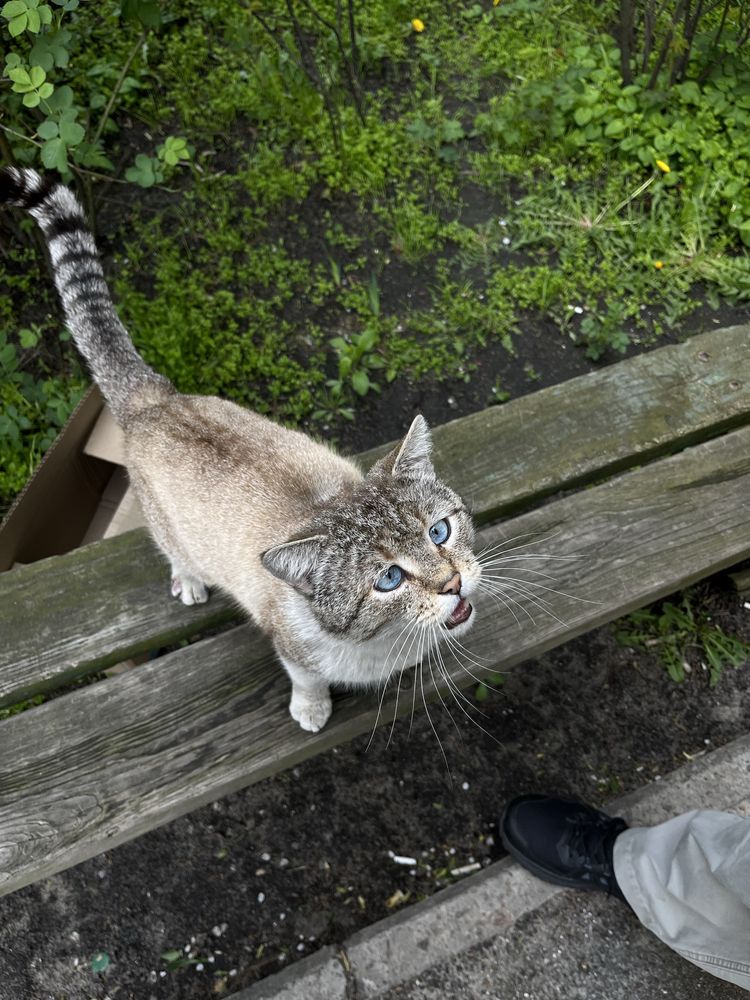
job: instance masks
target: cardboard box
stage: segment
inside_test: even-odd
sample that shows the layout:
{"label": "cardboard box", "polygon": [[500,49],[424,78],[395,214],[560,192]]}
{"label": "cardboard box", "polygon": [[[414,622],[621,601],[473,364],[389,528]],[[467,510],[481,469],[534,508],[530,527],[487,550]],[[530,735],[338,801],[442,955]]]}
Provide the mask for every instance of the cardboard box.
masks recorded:
{"label": "cardboard box", "polygon": [[8,570],[18,563],[30,563],[49,556],[65,553],[83,544],[143,525],[142,515],[128,484],[123,462],[122,434],[105,405],[98,389],[93,385],[73,412],[31,479],[17,499],[0,526],[0,571]]}

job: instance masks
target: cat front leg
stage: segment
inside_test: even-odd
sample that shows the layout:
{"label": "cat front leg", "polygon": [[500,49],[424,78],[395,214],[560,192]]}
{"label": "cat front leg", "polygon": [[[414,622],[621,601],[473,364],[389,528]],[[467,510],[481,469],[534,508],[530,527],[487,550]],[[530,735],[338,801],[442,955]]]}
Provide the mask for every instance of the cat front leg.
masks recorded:
{"label": "cat front leg", "polygon": [[204,603],[208,600],[209,594],[206,586],[202,581],[185,570],[181,564],[172,559],[171,572],[171,594],[175,597],[179,597],[182,603],[187,606]]}
{"label": "cat front leg", "polygon": [[292,682],[292,694],[289,707],[290,715],[305,731],[316,732],[321,730],[332,714],[332,703],[328,684],[309,670],[294,663],[284,657],[280,658]]}

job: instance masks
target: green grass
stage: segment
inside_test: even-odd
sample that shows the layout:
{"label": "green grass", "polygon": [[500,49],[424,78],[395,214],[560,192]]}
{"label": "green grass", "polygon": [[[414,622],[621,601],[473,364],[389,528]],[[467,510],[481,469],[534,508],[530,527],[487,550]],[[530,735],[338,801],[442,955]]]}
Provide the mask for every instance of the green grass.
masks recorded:
{"label": "green grass", "polygon": [[[536,316],[593,358],[611,359],[634,343],[651,345],[705,300],[715,306],[746,300],[750,294],[748,175],[750,171],[750,55],[728,49],[704,77],[697,63],[690,82],[665,90],[622,93],[613,41],[605,33],[616,5],[534,0],[421,4],[422,33],[413,31],[411,5],[376,0],[358,12],[358,43],[367,106],[358,114],[332,35],[311,19],[305,29],[316,37],[336,113],[335,129],[323,99],[299,66],[288,33],[279,47],[242,4],[190,0],[133,50],[143,25],[117,22],[118,8],[107,1],[94,12],[83,6],[66,21],[75,35],[66,81],[92,122],[112,93],[130,51],[136,53],[102,134],[105,154],[122,176],[137,152],[150,156],[169,135],[187,139],[192,159],[166,175],[165,190],[91,185],[102,237],[115,238],[115,259],[107,265],[122,316],[147,360],[187,391],[221,393],[286,422],[333,430],[387,385],[404,379],[472,379],[481,351],[496,348],[512,364],[524,367],[524,328]],[[0,393],[6,420],[0,442],[0,497],[8,505],[81,391],[81,374],[61,333],[49,281],[29,236],[13,232],[0,267],[0,329],[18,364],[0,371]],[[16,95],[0,94],[14,127],[34,131]],[[36,146],[6,134],[17,158],[34,163]],[[265,6],[274,31],[284,19],[282,4]],[[38,346],[26,348],[20,330],[38,329]]]}

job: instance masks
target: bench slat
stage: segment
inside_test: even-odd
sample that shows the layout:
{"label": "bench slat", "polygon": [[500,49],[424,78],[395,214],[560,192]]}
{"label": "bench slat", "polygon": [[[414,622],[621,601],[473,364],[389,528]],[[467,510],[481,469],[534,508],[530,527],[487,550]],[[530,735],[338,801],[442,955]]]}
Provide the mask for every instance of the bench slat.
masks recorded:
{"label": "bench slat", "polygon": [[[435,428],[436,466],[469,502],[478,523],[485,523],[551,493],[593,480],[750,420],[750,326],[736,326],[703,334],[680,345],[668,346],[522,398]],[[206,605],[187,609],[167,595],[167,567],[142,531],[103,542],[0,576],[0,708],[136,653],[171,643],[233,616],[231,602],[215,592]],[[388,447],[363,455],[365,465]]]}
{"label": "bench slat", "polygon": [[[681,344],[666,346],[519,398],[504,405],[489,408],[434,428],[437,469],[471,504],[475,519],[480,525],[528,508],[533,502],[561,490],[581,486],[750,422],[750,324],[702,333]],[[388,450],[387,445],[360,456],[367,465]]]}
{"label": "bench slat", "polygon": [[[337,698],[332,719],[320,735],[304,734],[287,714],[288,682],[263,641],[249,626],[242,626],[4,721],[0,746],[0,893],[8,892],[88,858],[197,807],[371,729],[376,719],[376,695]],[[474,656],[487,657],[487,667],[509,667],[618,616],[750,556],[750,428],[744,428],[481,532],[480,543],[528,544],[531,551],[578,557],[549,563],[556,593],[543,592],[559,622],[525,602],[536,622],[534,626],[519,614],[523,627],[485,600],[479,607],[477,624],[466,640]],[[394,695],[390,692],[379,718],[381,726],[394,716]],[[476,682],[452,663],[453,681],[462,687]],[[411,710],[411,695],[401,695],[399,714]]]}
{"label": "bench slat", "polygon": [[238,615],[227,597],[214,593],[207,605],[186,607],[169,596],[169,568],[144,529],[88,546],[0,574],[0,707],[12,704],[41,691],[57,688],[81,676],[136,654],[166,645]]}

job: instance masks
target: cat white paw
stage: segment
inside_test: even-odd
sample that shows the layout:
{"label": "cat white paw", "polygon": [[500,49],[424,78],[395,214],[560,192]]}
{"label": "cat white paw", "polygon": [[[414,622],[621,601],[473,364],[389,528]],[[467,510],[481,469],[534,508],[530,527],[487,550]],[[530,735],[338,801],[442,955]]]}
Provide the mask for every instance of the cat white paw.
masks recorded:
{"label": "cat white paw", "polygon": [[311,732],[317,732],[321,730],[330,717],[332,710],[332,702],[327,690],[325,695],[312,696],[307,693],[301,693],[295,690],[293,692],[289,708],[292,718],[297,721],[303,730]]}
{"label": "cat white paw", "polygon": [[208,591],[205,585],[200,581],[183,573],[181,576],[172,576],[171,587],[171,592],[173,597],[179,597],[182,603],[187,606],[205,603],[208,599]]}

